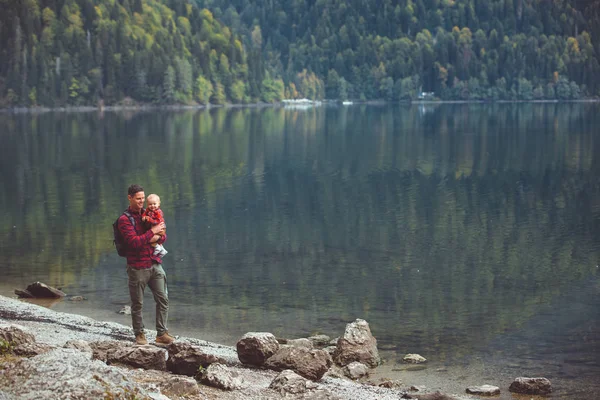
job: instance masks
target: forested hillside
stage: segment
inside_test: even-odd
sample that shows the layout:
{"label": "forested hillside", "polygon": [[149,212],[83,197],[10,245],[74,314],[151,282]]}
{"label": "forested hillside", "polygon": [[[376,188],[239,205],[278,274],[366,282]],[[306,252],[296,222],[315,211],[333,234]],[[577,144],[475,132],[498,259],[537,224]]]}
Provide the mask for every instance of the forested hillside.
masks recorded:
{"label": "forested hillside", "polygon": [[270,102],[286,98],[372,99],[403,100],[416,99],[421,92],[432,92],[441,99],[571,99],[600,96],[600,0],[271,0],[267,1],[225,0],[0,0],[0,106],[64,106],[137,103],[169,104]]}
{"label": "forested hillside", "polygon": [[194,0],[201,6],[210,8],[215,16],[253,43],[257,37],[262,38],[262,46],[268,67],[277,72],[287,82],[298,82],[296,74],[305,69],[316,74],[324,82],[325,92],[313,94],[330,98],[403,99],[414,98],[418,91],[434,92],[438,97],[458,99],[494,99],[575,98],[600,94],[600,0],[437,0],[273,0],[258,2],[247,0]]}
{"label": "forested hillside", "polygon": [[[145,103],[212,103],[221,104],[227,101],[238,103],[251,101],[248,84],[249,64],[241,40],[227,27],[213,18],[212,14],[183,0],[0,0],[0,106],[36,106],[94,105],[100,101],[109,104],[132,100]],[[283,82],[266,81],[268,88],[254,95],[262,95],[267,100],[271,99],[270,89],[283,93]]]}

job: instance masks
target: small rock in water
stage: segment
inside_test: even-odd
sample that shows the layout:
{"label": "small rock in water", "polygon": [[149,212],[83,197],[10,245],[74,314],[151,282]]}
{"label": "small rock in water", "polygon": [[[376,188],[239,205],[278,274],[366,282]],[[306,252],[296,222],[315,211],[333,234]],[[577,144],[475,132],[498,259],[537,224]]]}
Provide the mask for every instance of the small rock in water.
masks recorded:
{"label": "small rock in water", "polygon": [[466,393],[471,394],[483,396],[493,396],[498,395],[501,393],[500,388],[495,386],[489,385],[485,385],[473,387],[469,387],[466,389]]}
{"label": "small rock in water", "polygon": [[127,315],[131,315],[131,307],[129,306],[123,306],[118,312],[118,313]]}
{"label": "small rock in water", "polygon": [[404,362],[417,364],[426,362],[427,360],[423,357],[418,354],[407,354],[403,359]]}
{"label": "small rock in water", "polygon": [[77,302],[86,300],[88,299],[83,296],[72,296],[67,300]]}
{"label": "small rock in water", "polygon": [[509,388],[510,392],[525,394],[539,394],[544,395],[548,394],[552,392],[551,382],[547,378],[539,377],[534,378],[522,377],[517,377],[512,383]]}

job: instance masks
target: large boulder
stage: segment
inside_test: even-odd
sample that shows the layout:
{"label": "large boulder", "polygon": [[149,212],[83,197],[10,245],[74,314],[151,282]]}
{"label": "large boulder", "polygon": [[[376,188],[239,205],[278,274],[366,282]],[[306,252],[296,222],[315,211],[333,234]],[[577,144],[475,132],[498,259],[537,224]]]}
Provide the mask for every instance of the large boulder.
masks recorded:
{"label": "large boulder", "polygon": [[334,360],[338,365],[343,366],[350,364],[352,362],[357,361],[371,367],[376,367],[381,362],[377,347],[377,342],[371,333],[369,325],[365,320],[357,319],[354,322],[347,324],[344,335],[338,339],[336,350],[334,354]]}
{"label": "large boulder", "polygon": [[159,370],[160,371],[166,371],[167,369],[166,363],[167,357],[167,351],[158,347],[150,345],[145,345],[143,346],[132,346],[122,347],[108,353],[107,356],[107,363],[120,363],[138,368]]}
{"label": "large boulder", "polygon": [[24,358],[14,363],[0,374],[0,386],[4,392],[8,394],[10,399],[30,400],[39,399],[83,399],[124,398],[147,398],[151,394],[126,378],[124,373],[99,361],[91,361],[88,355],[73,349],[58,348],[47,353],[31,358]]}
{"label": "large boulder", "polygon": [[511,392],[523,394],[546,395],[552,392],[552,388],[551,383],[548,379],[541,377],[530,378],[526,377],[518,377],[510,384],[509,391]]}
{"label": "large boulder", "polygon": [[200,366],[205,368],[214,363],[225,363],[224,360],[214,355],[203,352],[199,347],[190,345],[189,343],[181,342],[175,342],[168,347],[169,357],[166,366],[169,371],[181,375],[194,376],[198,373]]}
{"label": "large boulder", "polygon": [[243,385],[243,381],[238,372],[237,372],[223,364],[217,363],[210,365],[201,375],[200,381],[206,385],[225,390],[232,390],[241,389]]}
{"label": "large boulder", "polygon": [[66,294],[60,290],[40,282],[36,282],[31,284],[24,290],[15,290],[15,295],[16,293],[19,297],[30,298],[62,298],[66,296]]}
{"label": "large boulder", "polygon": [[261,366],[265,363],[265,361],[279,350],[280,346],[276,338],[273,334],[266,332],[248,332],[238,341],[236,346],[239,360],[243,363],[252,365]]}
{"label": "large boulder", "polygon": [[279,371],[289,369],[308,379],[316,381],[320,379],[328,370],[332,364],[332,360],[329,354],[323,350],[313,350],[301,347],[296,347],[290,346],[282,348],[265,362],[264,366],[271,369]]}
{"label": "large boulder", "polygon": [[0,324],[0,340],[7,342],[10,346],[15,347],[26,344],[35,343],[35,337],[30,333],[26,331],[26,328],[15,324]]}

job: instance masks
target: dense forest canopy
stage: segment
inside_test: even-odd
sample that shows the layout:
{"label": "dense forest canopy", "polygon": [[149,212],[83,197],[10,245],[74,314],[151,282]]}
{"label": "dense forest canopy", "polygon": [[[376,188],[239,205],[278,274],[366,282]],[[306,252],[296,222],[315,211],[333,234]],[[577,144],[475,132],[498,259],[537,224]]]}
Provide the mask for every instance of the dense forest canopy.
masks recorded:
{"label": "dense forest canopy", "polygon": [[113,104],[132,102],[166,104],[274,102],[283,98],[412,100],[424,92],[443,99],[564,99],[600,96],[600,0],[391,0],[375,1],[353,0],[273,0],[257,2],[237,0],[0,0],[0,106],[51,106]]}

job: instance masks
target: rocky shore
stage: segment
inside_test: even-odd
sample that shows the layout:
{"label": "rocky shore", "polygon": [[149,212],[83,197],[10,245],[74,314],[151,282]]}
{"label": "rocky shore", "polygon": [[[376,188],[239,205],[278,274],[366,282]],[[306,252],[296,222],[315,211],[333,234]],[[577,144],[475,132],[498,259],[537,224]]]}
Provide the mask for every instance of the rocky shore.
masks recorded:
{"label": "rocky shore", "polygon": [[[171,346],[148,345],[138,346],[133,345],[131,328],[117,323],[98,321],[87,317],[59,312],[18,300],[0,296],[0,399],[142,399],[322,399],[472,399],[497,394],[494,387],[467,388],[467,394],[440,393],[389,379],[366,379],[379,362],[376,344],[365,321],[359,320],[349,323],[344,334],[333,340],[321,337],[285,340],[264,332],[246,334],[237,344],[237,348],[182,336]],[[534,385],[550,385],[543,381],[521,381],[522,390],[539,390]],[[406,362],[423,362],[415,355],[409,355]]]}

